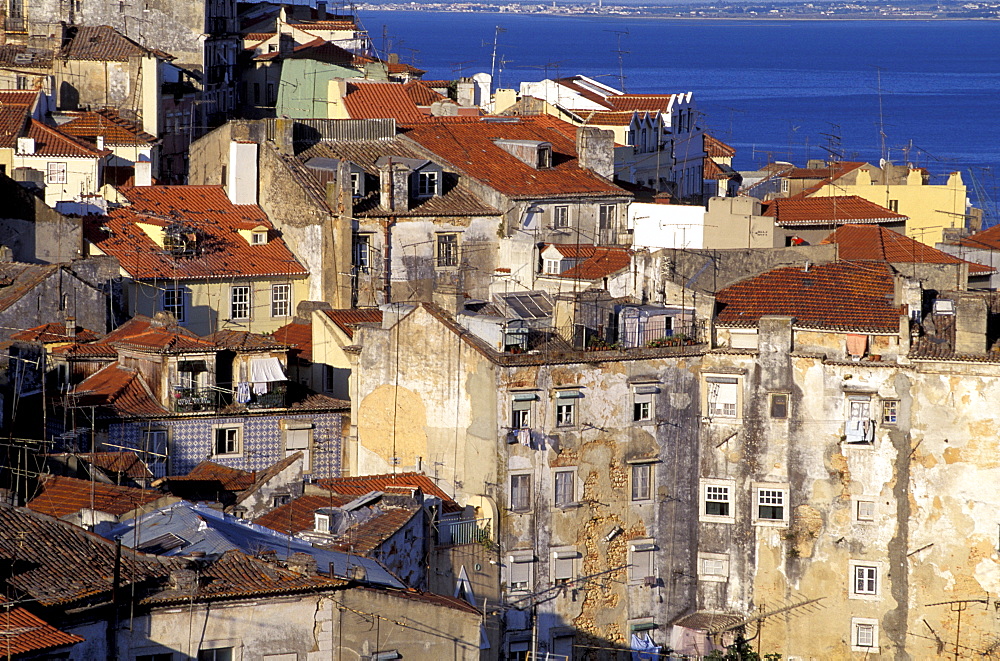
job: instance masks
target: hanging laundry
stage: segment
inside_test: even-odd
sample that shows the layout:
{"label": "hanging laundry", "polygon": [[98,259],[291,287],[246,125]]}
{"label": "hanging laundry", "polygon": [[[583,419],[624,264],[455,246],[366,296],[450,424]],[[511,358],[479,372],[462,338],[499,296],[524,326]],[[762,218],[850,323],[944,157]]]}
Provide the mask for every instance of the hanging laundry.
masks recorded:
{"label": "hanging laundry", "polygon": [[237,403],[242,404],[247,404],[251,398],[250,384],[247,382],[239,382],[237,386],[236,399]]}
{"label": "hanging laundry", "polygon": [[268,382],[254,382],[252,387],[254,395],[262,395],[268,393]]}

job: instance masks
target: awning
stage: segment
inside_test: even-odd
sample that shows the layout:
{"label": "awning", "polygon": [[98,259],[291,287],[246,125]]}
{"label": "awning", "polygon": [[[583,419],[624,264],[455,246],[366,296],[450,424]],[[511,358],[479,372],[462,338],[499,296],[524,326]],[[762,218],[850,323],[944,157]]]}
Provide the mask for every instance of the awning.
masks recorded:
{"label": "awning", "polygon": [[256,358],[250,360],[250,381],[255,383],[285,381],[287,378],[284,372],[280,361],[274,357]]}

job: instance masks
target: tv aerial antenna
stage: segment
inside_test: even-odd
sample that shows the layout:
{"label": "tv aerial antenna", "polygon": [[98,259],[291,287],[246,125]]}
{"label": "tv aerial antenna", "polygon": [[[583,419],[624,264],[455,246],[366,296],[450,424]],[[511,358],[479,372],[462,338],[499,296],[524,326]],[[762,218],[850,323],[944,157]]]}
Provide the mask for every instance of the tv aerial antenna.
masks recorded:
{"label": "tv aerial antenna", "polygon": [[[491,86],[495,87],[493,81],[496,75],[497,53],[499,39],[499,35],[506,32],[507,30],[498,24],[495,29],[494,39],[492,45],[491,72]],[[486,47],[489,43],[484,41],[482,45]],[[501,57],[501,69],[503,64]]]}
{"label": "tv aerial antenna", "polygon": [[622,92],[626,91],[625,83],[626,79],[624,72],[623,64],[624,56],[630,54],[630,51],[624,50],[622,48],[622,37],[625,36],[625,37],[629,36],[629,29],[623,30],[605,30],[605,32],[609,32],[615,34],[617,39],[617,49],[611,51],[617,54],[619,69],[619,87]]}

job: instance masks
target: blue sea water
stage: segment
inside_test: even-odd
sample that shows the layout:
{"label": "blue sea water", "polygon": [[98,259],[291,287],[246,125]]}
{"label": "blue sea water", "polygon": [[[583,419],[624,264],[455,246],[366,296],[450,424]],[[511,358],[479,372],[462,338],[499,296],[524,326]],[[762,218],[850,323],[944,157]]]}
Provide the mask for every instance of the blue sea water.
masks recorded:
{"label": "blue sea water", "polygon": [[846,158],[877,162],[883,153],[881,132],[890,161],[927,167],[939,184],[950,171],[961,170],[971,190],[974,178],[985,193],[983,204],[999,200],[1000,160],[1000,21],[800,21],[680,19],[404,11],[365,11],[359,16],[379,50],[387,46],[404,60],[426,70],[428,79],[444,79],[490,70],[495,26],[503,26],[497,53],[504,63],[496,81],[500,87],[517,87],[520,82],[558,75],[586,74],[618,88],[622,72],[626,91],[638,93],[693,91],[705,125],[716,136],[737,148],[736,167],[747,169],[780,159],[803,164],[806,158],[825,158],[830,147]]}

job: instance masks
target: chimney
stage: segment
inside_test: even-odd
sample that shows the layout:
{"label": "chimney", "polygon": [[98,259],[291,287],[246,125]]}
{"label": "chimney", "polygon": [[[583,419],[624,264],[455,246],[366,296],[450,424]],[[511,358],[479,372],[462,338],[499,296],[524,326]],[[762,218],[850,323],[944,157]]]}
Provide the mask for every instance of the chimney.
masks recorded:
{"label": "chimney", "polygon": [[152,163],[149,161],[137,161],[134,165],[134,185],[143,187],[152,185],[151,169]]}
{"label": "chimney", "polygon": [[287,566],[289,570],[302,574],[310,576],[316,576],[318,572],[318,566],[317,561],[313,556],[303,552],[295,552],[287,559]]}
{"label": "chimney", "polygon": [[227,192],[231,202],[236,205],[251,205],[257,203],[257,144],[252,142],[245,142],[231,141],[230,146],[227,188]]}
{"label": "chimney", "polygon": [[433,303],[439,306],[453,316],[457,317],[458,314],[465,309],[465,298],[464,294],[456,284],[438,282],[432,293],[432,299]]}
{"label": "chimney", "polygon": [[459,106],[464,107],[472,107],[476,106],[476,86],[475,81],[471,78],[460,78],[457,83],[456,94],[456,99]]}
{"label": "chimney", "polygon": [[30,155],[35,153],[35,142],[33,138],[27,137],[18,137],[16,145],[18,154]]}
{"label": "chimney", "polygon": [[321,21],[325,21],[327,18],[327,2],[322,0],[317,2],[316,6],[317,8],[317,20]]}
{"label": "chimney", "polygon": [[984,298],[975,294],[959,294],[956,301],[955,312],[955,342],[954,351],[959,354],[984,354],[987,350],[987,306]]}
{"label": "chimney", "polygon": [[275,118],[275,133],[273,139],[280,153],[289,156],[294,156],[293,138],[294,120],[287,118]]}
{"label": "chimney", "polygon": [[398,64],[399,62],[399,57],[398,53],[390,53],[388,56],[388,63],[393,64]]}
{"label": "chimney", "polygon": [[295,47],[295,43],[293,35],[283,33],[278,35],[278,51],[281,56],[286,56],[292,53]]}
{"label": "chimney", "polygon": [[76,336],[76,321],[75,317],[67,317],[65,321],[65,335],[72,338]]}
{"label": "chimney", "polygon": [[103,135],[98,135],[96,138],[96,147],[98,151],[103,151],[105,147],[105,139]]}
{"label": "chimney", "polygon": [[198,577],[195,571],[188,569],[175,569],[169,573],[169,586],[171,590],[188,593],[193,593],[197,590],[198,584]]}
{"label": "chimney", "polygon": [[407,212],[409,208],[409,177],[411,173],[410,168],[402,163],[394,162],[390,156],[387,161],[379,166],[381,206],[393,212]]}
{"label": "chimney", "polygon": [[577,128],[576,144],[579,166],[584,169],[589,170],[606,179],[612,179],[614,172],[614,135],[612,131],[606,131],[593,127],[583,126]]}

